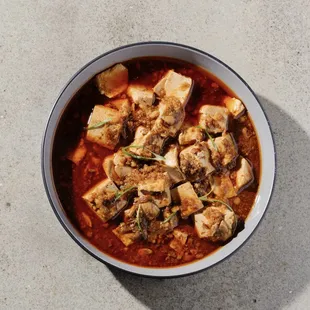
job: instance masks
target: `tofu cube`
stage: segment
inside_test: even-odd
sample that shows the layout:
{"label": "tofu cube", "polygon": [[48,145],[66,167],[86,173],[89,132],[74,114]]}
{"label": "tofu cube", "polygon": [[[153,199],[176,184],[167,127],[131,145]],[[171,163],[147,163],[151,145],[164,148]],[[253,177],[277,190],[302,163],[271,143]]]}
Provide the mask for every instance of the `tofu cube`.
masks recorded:
{"label": "tofu cube", "polygon": [[129,246],[132,244],[140,238],[140,234],[139,231],[135,231],[130,225],[123,223],[121,223],[118,227],[113,230],[113,232],[127,248]]}
{"label": "tofu cube", "polygon": [[220,175],[216,176],[211,177],[211,186],[213,190],[213,192],[217,197],[224,198],[231,198],[236,196],[237,194],[233,184],[232,181],[228,175]]}
{"label": "tofu cube", "polygon": [[197,235],[201,238],[206,238],[214,242],[225,241],[232,237],[234,233],[237,223],[237,219],[235,213],[230,209],[223,205],[221,205],[216,207],[214,206],[208,207],[202,212],[204,213],[195,214],[194,219],[195,224],[195,228]]}
{"label": "tofu cube", "polygon": [[233,116],[236,119],[240,117],[245,111],[245,107],[241,101],[238,99],[227,96],[224,98],[224,102],[226,106],[229,111]]}
{"label": "tofu cube", "polygon": [[228,120],[229,112],[227,108],[218,106],[209,105],[205,105],[200,108],[199,113],[200,113],[199,120],[199,125],[210,133],[219,133],[226,132],[228,128]]}
{"label": "tofu cube", "polygon": [[214,139],[214,143],[217,147],[214,147],[213,143],[209,138],[208,142],[207,142],[212,155],[211,155],[213,162],[215,165],[219,165],[226,166],[234,161],[235,161],[238,156],[238,149],[235,141],[232,134],[228,133]]}
{"label": "tofu cube", "polygon": [[142,183],[138,184],[138,193],[139,197],[146,196],[151,196],[156,205],[160,208],[170,205],[171,201],[170,186],[169,179],[167,178],[160,178],[160,179],[153,180],[155,179],[149,179],[142,182]]}
{"label": "tofu cube", "polygon": [[242,157],[240,157],[240,168],[237,170],[236,175],[236,188],[239,193],[241,191],[250,185],[253,182],[254,178],[252,167],[248,160]]}
{"label": "tofu cube", "polygon": [[201,129],[197,127],[191,127],[184,129],[179,135],[178,140],[180,145],[188,145],[193,144],[198,141],[203,141],[204,137],[204,135]]}
{"label": "tofu cube", "polygon": [[181,151],[179,156],[180,158],[180,167],[182,172],[184,173],[188,180],[192,181],[197,181],[205,179],[207,175],[211,174],[215,169],[210,161],[210,154],[206,142],[200,142],[186,148]]}
{"label": "tofu cube", "polygon": [[135,135],[135,139],[131,145],[134,146],[139,146],[139,148],[134,148],[136,147],[128,148],[130,152],[140,156],[149,157],[153,157],[153,154],[151,152],[158,154],[160,153],[164,142],[164,138],[159,135],[159,134],[152,131],[153,130],[149,131],[143,127],[142,126],[137,128]]}
{"label": "tofu cube", "polygon": [[185,219],[186,218],[192,214],[198,211],[204,207],[203,203],[202,202],[198,197],[191,183],[190,182],[186,182],[176,188],[180,201],[181,205],[180,204],[181,217]]}
{"label": "tofu cube", "polygon": [[170,145],[168,150],[164,157],[165,157],[165,169],[169,176],[173,184],[180,182],[186,179],[184,175],[180,169],[178,155],[179,157],[179,150],[178,146],[174,144],[175,145]]}
{"label": "tofu cube", "polygon": [[180,129],[184,121],[185,117],[185,111],[183,106],[179,100],[174,97],[165,97],[160,101],[159,108],[159,116],[155,122],[153,129],[156,133],[159,133],[162,137],[166,138],[170,136],[174,137]]}
{"label": "tofu cube", "polygon": [[120,114],[124,121],[130,114],[131,112],[131,105],[128,99],[117,99],[112,101],[109,103],[113,106],[112,107],[118,110]]}
{"label": "tofu cube", "polygon": [[184,108],[190,96],[192,89],[193,82],[191,78],[182,75],[177,73],[170,69],[165,76],[155,85],[153,89],[156,94],[161,98],[165,96],[169,96],[177,98],[181,103]]}
{"label": "tofu cube", "polygon": [[133,171],[133,169],[130,164],[131,164],[132,158],[127,156],[120,150],[118,152],[114,153],[113,158],[114,170],[117,176],[122,180],[128,175],[130,175]]}
{"label": "tofu cube", "polygon": [[117,193],[118,189],[112,181],[108,179],[104,179],[104,180],[98,183],[85,193],[82,197],[87,204],[98,216],[103,222],[107,222],[115,216],[127,205],[127,201],[121,198],[115,202],[114,200]]}
{"label": "tofu cube", "polygon": [[67,155],[67,158],[71,161],[77,165],[79,165],[84,158],[87,152],[87,149],[84,143],[84,141],[82,138],[76,148]]}
{"label": "tofu cube", "polygon": [[96,76],[96,80],[97,86],[99,90],[102,95],[106,95],[108,98],[112,98],[120,94],[126,90],[128,86],[128,71],[126,67],[121,64],[116,64],[116,65],[100,73]]}
{"label": "tofu cube", "polygon": [[123,126],[121,118],[120,112],[114,109],[100,105],[96,105],[91,115],[90,120],[88,126],[89,128],[94,126],[106,120],[110,120],[105,124],[98,128],[92,129],[87,130],[86,138],[87,140],[98,144],[102,146],[112,150],[115,148],[119,141]]}
{"label": "tofu cube", "polygon": [[146,88],[145,86],[139,85],[130,85],[127,90],[127,94],[135,105],[137,105],[143,110],[147,111],[153,105],[155,98],[154,92],[150,89]]}

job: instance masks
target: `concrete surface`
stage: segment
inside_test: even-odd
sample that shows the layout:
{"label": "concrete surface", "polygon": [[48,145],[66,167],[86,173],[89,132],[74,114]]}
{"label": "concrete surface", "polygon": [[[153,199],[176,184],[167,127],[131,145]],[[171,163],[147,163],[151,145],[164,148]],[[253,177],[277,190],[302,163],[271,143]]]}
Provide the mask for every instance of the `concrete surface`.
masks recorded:
{"label": "concrete surface", "polygon": [[[172,1],[129,0],[95,1],[34,1],[0,0],[0,309],[295,309],[310,309],[310,232],[309,228],[310,210],[310,166],[307,158],[310,153],[309,135],[310,131],[310,89],[310,8],[309,1],[264,0]],[[108,268],[81,250],[64,231],[51,210],[43,188],[40,169],[40,147],[43,130],[50,110],[60,90],[73,73],[91,59],[112,48],[125,44],[145,40],[167,40],[191,45],[214,54],[239,72],[258,94],[270,120],[276,143],[278,167],[276,186],[266,217],[249,242],[231,258],[213,268],[193,276],[170,280],[143,279]]]}

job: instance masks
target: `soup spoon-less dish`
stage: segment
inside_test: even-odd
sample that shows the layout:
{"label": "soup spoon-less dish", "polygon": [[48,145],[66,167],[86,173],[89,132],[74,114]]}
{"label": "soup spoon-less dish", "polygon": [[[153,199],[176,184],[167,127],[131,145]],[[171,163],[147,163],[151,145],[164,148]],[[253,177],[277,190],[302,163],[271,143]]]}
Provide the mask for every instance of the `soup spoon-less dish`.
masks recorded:
{"label": "soup spoon-less dish", "polygon": [[212,56],[188,46],[162,42],[148,42],[125,46],[102,55],[85,66],[69,81],[56,102],[49,118],[42,146],[42,170],[45,187],[54,212],[70,236],[86,251],[101,261],[130,272],[146,276],[169,277],[185,275],[205,269],[219,262],[231,254],[247,240],[258,224],[266,210],[273,186],[275,171],[274,145],[268,122],[259,103],[252,90],[233,70]]}

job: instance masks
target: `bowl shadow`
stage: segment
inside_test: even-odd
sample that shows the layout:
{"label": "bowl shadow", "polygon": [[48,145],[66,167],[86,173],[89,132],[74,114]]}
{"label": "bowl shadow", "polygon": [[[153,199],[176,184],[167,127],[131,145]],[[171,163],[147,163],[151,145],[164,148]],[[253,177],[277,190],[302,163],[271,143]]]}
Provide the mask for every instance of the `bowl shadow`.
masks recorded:
{"label": "bowl shadow", "polygon": [[260,225],[247,243],[233,255],[219,264],[200,273],[182,278],[168,279],[159,279],[145,278],[129,274],[113,267],[109,267],[116,279],[134,296],[147,307],[151,309],[236,309],[279,309],[286,305],[305,289],[310,280],[310,249],[309,245],[310,235],[309,225],[310,209],[308,203],[310,199],[309,181],[310,169],[307,158],[310,153],[310,145],[308,135],[297,122],[276,104],[260,95],[258,97],[270,122],[275,141],[277,157],[277,173],[274,191],[266,214]]}

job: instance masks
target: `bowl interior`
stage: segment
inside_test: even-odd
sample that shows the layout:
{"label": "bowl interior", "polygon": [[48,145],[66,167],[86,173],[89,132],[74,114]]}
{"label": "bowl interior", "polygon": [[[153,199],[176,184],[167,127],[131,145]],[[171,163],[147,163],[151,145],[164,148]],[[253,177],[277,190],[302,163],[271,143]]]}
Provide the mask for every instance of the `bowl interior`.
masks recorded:
{"label": "bowl interior", "polygon": [[[184,275],[196,272],[214,265],[230,255],[248,239],[262,218],[267,207],[272,192],[275,173],[275,156],[273,139],[267,119],[254,93],[246,83],[231,69],[219,60],[208,54],[190,47],[172,43],[156,42],[149,42],[130,45],[119,48],[102,55],[90,62],[75,74],[67,84],[59,96],[53,108],[49,118],[44,136],[42,148],[42,170],[45,187],[51,204],[57,217],[70,236],[86,251],[101,261],[130,272],[146,276],[169,277]],[[54,138],[58,123],[63,113],[71,99],[83,85],[91,79],[94,75],[116,63],[122,62],[133,58],[153,56],[176,58],[202,67],[218,78],[232,90],[244,103],[253,121],[259,140],[261,151],[261,181],[255,203],[246,221],[244,230],[228,244],[203,259],[186,265],[168,268],[153,268],[141,267],[122,262],[107,255],[100,251],[86,240],[67,218],[66,213],[59,200],[54,184],[52,169],[52,151]]]}

